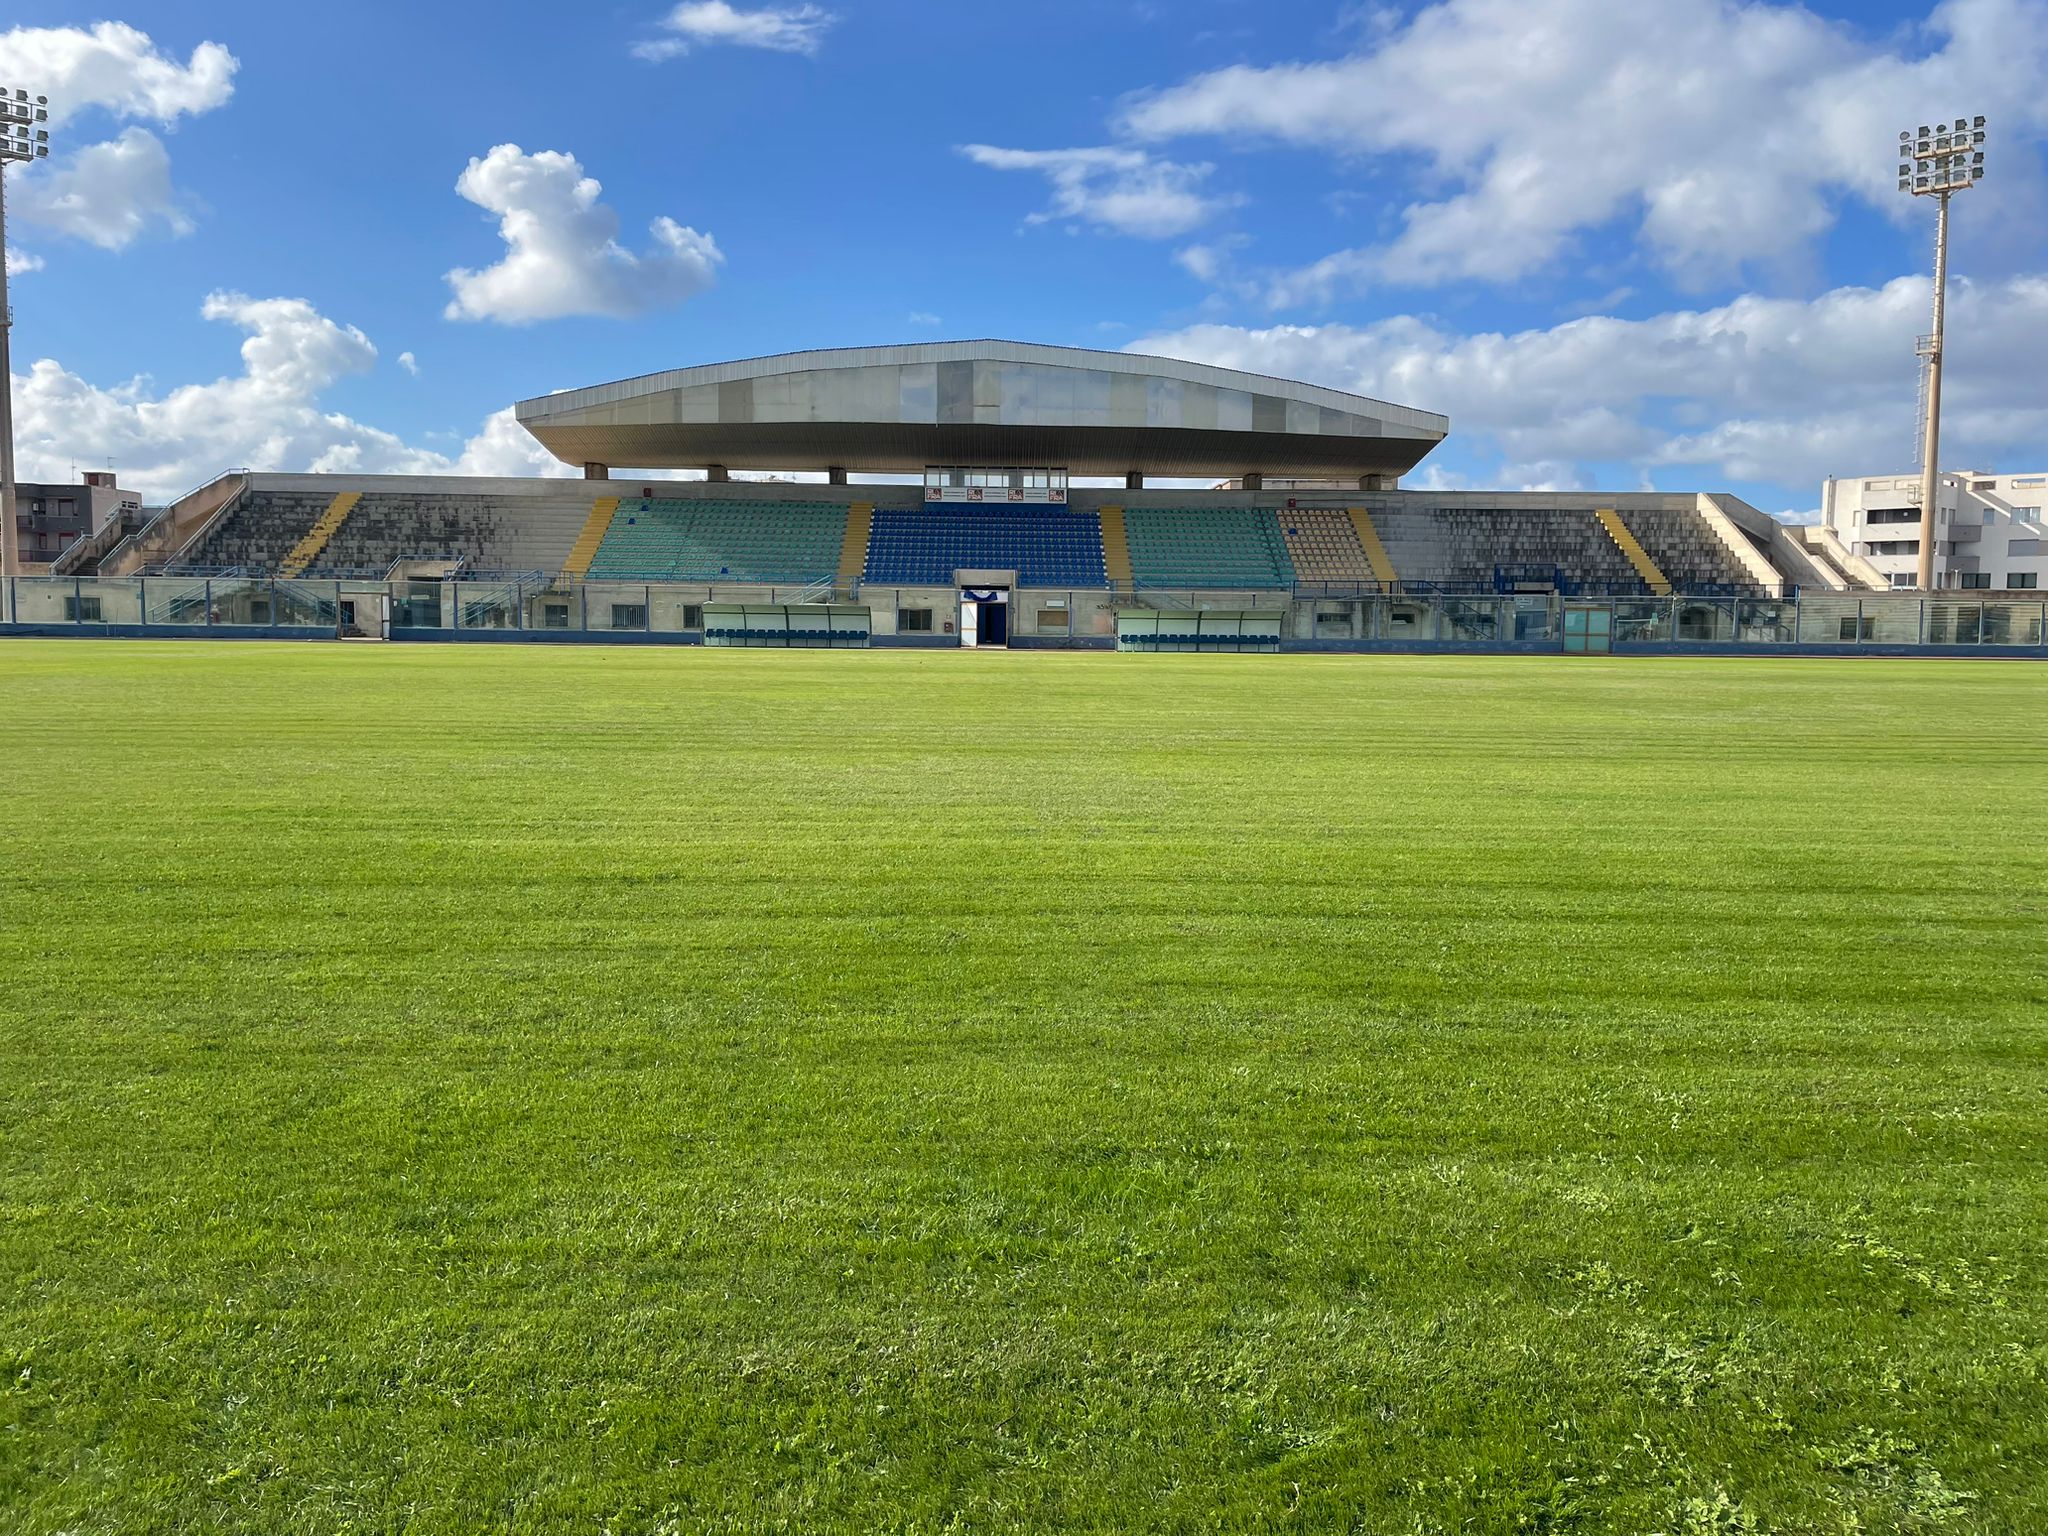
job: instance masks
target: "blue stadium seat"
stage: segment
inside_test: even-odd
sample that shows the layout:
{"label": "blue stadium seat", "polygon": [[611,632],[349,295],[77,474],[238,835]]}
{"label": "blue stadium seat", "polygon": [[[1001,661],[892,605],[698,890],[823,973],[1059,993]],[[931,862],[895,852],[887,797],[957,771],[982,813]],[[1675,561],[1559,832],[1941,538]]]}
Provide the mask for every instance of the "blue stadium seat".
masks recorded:
{"label": "blue stadium seat", "polygon": [[1054,506],[1001,504],[997,505],[937,505],[907,509],[877,508],[870,533],[865,568],[865,581],[891,585],[946,586],[960,569],[1014,570],[1021,585],[1040,587],[1100,587],[1107,584],[1099,517]]}

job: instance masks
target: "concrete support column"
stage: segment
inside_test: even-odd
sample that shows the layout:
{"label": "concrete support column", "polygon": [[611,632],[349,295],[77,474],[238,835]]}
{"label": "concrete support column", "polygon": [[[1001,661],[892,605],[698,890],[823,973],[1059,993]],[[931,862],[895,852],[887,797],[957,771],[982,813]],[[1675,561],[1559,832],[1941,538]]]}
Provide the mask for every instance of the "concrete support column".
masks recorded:
{"label": "concrete support column", "polygon": [[1359,490],[1366,492],[1388,492],[1397,490],[1399,486],[1398,476],[1386,474],[1368,474],[1360,477]]}
{"label": "concrete support column", "polygon": [[610,478],[609,467],[603,463],[587,462],[583,466],[583,473],[586,480],[604,481]]}
{"label": "concrete support column", "polygon": [[830,467],[827,472],[828,478],[828,484],[835,486],[844,486],[848,484],[848,471],[842,467]]}
{"label": "concrete support column", "polygon": [[1258,494],[1263,492],[1263,473],[1245,473],[1241,478],[1242,488],[1247,493]]}
{"label": "concrete support column", "polygon": [[730,483],[730,474],[726,466],[719,464],[707,465],[707,482],[715,484],[725,484]]}
{"label": "concrete support column", "polygon": [[1143,472],[1131,471],[1126,474],[1125,481],[1125,490],[1135,491],[1144,489],[1145,479]]}

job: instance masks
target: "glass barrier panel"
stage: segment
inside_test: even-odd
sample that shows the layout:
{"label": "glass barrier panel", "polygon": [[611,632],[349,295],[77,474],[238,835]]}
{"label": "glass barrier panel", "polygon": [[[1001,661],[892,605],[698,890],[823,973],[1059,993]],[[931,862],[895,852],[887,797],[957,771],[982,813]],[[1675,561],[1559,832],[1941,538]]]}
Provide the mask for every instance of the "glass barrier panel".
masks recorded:
{"label": "glass barrier panel", "polygon": [[339,613],[337,599],[338,583],[331,581],[280,580],[275,584],[274,623],[283,626],[333,630],[338,626]]}
{"label": "glass barrier panel", "polygon": [[214,625],[233,627],[269,627],[273,622],[273,596],[269,579],[249,577],[215,577],[207,583],[208,622]]}
{"label": "glass barrier panel", "polygon": [[89,578],[80,580],[78,596],[79,622],[115,625],[140,625],[143,618],[141,587],[139,579],[104,578],[96,579]]}
{"label": "glass barrier panel", "polygon": [[1871,597],[1860,600],[1863,640],[1873,644],[1896,645],[1918,645],[1921,620],[1921,605],[1918,598]]}
{"label": "glass barrier panel", "polygon": [[1673,604],[1675,611],[1675,638],[1682,642],[1705,643],[1727,643],[1736,637],[1735,599],[1710,599],[1693,597],[1677,599]]}
{"label": "glass barrier panel", "polygon": [[2040,617],[2040,605],[2036,603],[2010,602],[1988,602],[1983,607],[1982,644],[2002,646],[2036,644]]}
{"label": "glass barrier panel", "polygon": [[1611,639],[1613,643],[1632,642],[1662,642],[1672,639],[1672,619],[1674,604],[1672,600],[1655,599],[1651,600],[1616,600],[1613,604]]}
{"label": "glass barrier panel", "polygon": [[464,629],[512,629],[518,627],[520,619],[519,589],[516,585],[485,583],[462,583],[455,586],[457,625]]}
{"label": "glass barrier panel", "polygon": [[1513,600],[1513,639],[1519,643],[1558,642],[1561,637],[1559,612],[1548,597],[1524,596]]}
{"label": "glass barrier panel", "polygon": [[1796,637],[1797,604],[1793,602],[1779,599],[1740,599],[1736,605],[1737,639],[1743,643],[1756,644],[1791,643]]}
{"label": "glass barrier panel", "polygon": [[1830,644],[1859,643],[1866,638],[1860,600],[1853,598],[1826,596],[1803,598],[1797,609],[1798,641],[1804,644]]}
{"label": "glass barrier panel", "polygon": [[1974,646],[1983,643],[1984,604],[1980,602],[1959,602],[1930,600],[1927,605],[1926,643],[1930,645]]}
{"label": "glass barrier panel", "polygon": [[208,621],[207,582],[179,577],[143,577],[146,622],[151,625],[205,625]]}
{"label": "glass barrier panel", "polygon": [[76,603],[75,582],[67,578],[18,577],[14,579],[14,622],[26,624],[75,624],[81,622]]}
{"label": "glass barrier panel", "polygon": [[390,583],[392,606],[391,622],[394,627],[429,628],[444,628],[448,624],[442,583],[431,581],[400,581]]}

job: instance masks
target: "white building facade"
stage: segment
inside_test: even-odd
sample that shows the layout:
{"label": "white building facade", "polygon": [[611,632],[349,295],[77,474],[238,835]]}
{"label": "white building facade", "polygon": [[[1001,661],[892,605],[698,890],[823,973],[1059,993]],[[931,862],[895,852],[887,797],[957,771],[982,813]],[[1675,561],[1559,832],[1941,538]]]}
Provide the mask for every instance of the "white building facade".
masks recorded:
{"label": "white building facade", "polygon": [[[2048,505],[2048,472],[2003,475],[1975,472],[1944,473],[1939,479],[1934,570],[1937,588],[2027,592],[2048,588],[2048,527],[2042,512]],[[1915,587],[1920,543],[1920,476],[1829,479],[1823,487],[1822,520],[1826,529],[1853,555],[1861,557],[1895,588]]]}

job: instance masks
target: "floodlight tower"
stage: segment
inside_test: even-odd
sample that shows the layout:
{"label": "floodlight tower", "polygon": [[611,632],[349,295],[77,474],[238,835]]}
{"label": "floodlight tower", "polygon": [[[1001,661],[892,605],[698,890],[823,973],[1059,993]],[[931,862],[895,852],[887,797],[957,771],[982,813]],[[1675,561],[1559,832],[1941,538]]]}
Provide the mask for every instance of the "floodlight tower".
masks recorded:
{"label": "floodlight tower", "polygon": [[49,132],[42,125],[48,122],[48,100],[40,94],[32,98],[25,89],[0,87],[0,580],[17,573],[17,529],[11,387],[11,313],[5,267],[5,171],[10,164],[27,163],[48,157]]}
{"label": "floodlight tower", "polygon": [[1953,194],[1984,178],[1986,118],[1956,118],[1952,125],[1920,126],[1917,134],[1901,130],[1898,147],[1898,189],[1919,197],[1932,196],[1938,199],[1938,209],[1931,334],[1922,340],[1920,351],[1925,365],[1921,509],[1917,584],[1923,591],[1934,588],[1939,470],[1939,436],[1944,347],[1950,200]]}

